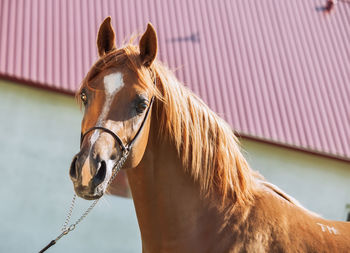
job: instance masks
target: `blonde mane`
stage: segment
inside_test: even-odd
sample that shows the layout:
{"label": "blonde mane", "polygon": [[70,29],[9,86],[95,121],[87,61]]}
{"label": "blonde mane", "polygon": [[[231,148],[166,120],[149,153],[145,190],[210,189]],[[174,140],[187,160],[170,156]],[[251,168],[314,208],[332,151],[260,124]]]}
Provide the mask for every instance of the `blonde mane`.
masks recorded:
{"label": "blonde mane", "polygon": [[200,185],[202,193],[206,195],[218,193],[222,200],[229,199],[239,202],[249,202],[253,196],[253,179],[255,174],[249,167],[247,162],[241,153],[237,138],[228,124],[208,107],[204,102],[191,91],[178,81],[172,71],[159,62],[154,62],[154,68],[158,77],[163,102],[160,107],[160,128],[164,136],[168,136],[174,143],[185,168]]}

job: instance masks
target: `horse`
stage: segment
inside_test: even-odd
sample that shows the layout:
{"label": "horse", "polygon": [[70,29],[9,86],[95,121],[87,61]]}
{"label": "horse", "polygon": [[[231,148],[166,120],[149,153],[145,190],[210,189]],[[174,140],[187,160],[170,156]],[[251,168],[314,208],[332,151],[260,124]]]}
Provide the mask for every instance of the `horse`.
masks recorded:
{"label": "horse", "polygon": [[350,223],[326,220],[302,207],[298,202],[277,187],[267,182],[261,175],[250,168],[241,151],[238,140],[228,123],[218,116],[197,96],[180,82],[165,64],[156,59],[158,49],[156,31],[150,23],[137,44],[131,42],[117,49],[115,39],[115,34],[109,16],[101,23],[97,37],[97,46],[99,58],[82,81],[77,97],[84,111],[81,128],[81,147],[79,153],[74,156],[69,171],[76,195],[89,200],[100,198],[108,190],[109,184],[115,174],[112,169],[118,164],[127,175],[134,203],[142,240],[142,253],[165,252],[199,253],[209,252],[350,252]]}

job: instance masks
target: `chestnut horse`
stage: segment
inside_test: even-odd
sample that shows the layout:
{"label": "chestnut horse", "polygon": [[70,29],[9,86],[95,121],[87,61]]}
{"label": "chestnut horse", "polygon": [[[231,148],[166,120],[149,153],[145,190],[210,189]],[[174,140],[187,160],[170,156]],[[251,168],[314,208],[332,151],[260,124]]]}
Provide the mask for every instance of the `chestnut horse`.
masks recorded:
{"label": "chestnut horse", "polygon": [[102,24],[99,30],[97,42],[98,52],[100,57],[83,80],[78,96],[84,108],[81,149],[74,158],[70,170],[70,174],[76,193],[81,197],[87,199],[98,199],[106,192],[115,166],[126,152],[128,156],[122,169],[126,172],[130,185],[142,238],[142,252],[174,252],[178,253],[233,252],[350,252],[350,224],[345,222],[328,221],[305,209],[294,200],[251,169],[240,151],[237,139],[229,125],[212,111],[195,95],[178,81],[170,70],[157,60],[157,37],[154,29],[150,23],[141,38],[138,46],[129,44],[120,49],[116,48],[114,33],[109,16]]}

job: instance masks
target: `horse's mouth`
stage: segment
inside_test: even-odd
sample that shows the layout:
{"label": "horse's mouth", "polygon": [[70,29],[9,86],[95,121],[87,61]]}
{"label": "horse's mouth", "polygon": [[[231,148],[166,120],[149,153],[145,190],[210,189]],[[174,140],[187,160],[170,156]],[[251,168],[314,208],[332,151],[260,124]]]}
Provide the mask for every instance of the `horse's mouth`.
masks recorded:
{"label": "horse's mouth", "polygon": [[103,196],[104,192],[100,187],[98,187],[94,189],[90,189],[86,187],[78,186],[76,187],[74,187],[76,194],[80,197],[87,200],[93,200],[101,198]]}
{"label": "horse's mouth", "polygon": [[87,200],[93,200],[101,198],[103,195],[104,194],[96,195],[98,194],[94,195],[79,195],[78,193],[78,196],[83,198]]}

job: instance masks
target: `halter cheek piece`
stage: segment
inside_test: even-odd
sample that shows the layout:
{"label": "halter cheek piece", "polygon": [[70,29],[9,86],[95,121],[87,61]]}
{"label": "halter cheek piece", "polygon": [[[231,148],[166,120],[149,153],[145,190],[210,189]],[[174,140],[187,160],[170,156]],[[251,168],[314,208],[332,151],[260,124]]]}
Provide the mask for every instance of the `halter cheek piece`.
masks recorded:
{"label": "halter cheek piece", "polygon": [[[83,141],[87,134],[94,130],[101,130],[111,135],[116,141],[119,145],[123,153],[127,152],[128,153],[131,149],[132,147],[139,135],[142,130],[149,115],[150,108],[151,108],[154,101],[154,96],[152,96],[151,100],[144,117],[139,129],[138,130],[132,140],[128,144],[124,145],[124,144],[120,137],[115,133],[109,129],[101,126],[96,126],[92,127],[83,133],[81,133],[80,143],[80,147],[82,145]],[[154,84],[156,87],[156,77],[154,74]]]}

